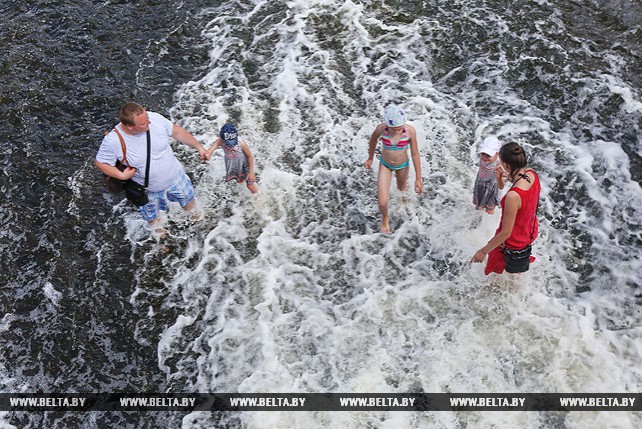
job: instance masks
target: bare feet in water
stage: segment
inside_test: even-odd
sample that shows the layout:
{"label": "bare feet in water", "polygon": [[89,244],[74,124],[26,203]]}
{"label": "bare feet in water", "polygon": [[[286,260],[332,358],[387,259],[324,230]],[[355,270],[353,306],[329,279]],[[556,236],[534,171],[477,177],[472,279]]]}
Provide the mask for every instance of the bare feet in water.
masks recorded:
{"label": "bare feet in water", "polygon": [[153,230],[154,234],[154,235],[157,239],[162,240],[168,237],[169,233],[165,228],[157,228]]}
{"label": "bare feet in water", "polygon": [[190,214],[190,219],[193,221],[198,222],[203,220],[204,218],[204,214],[202,210],[198,209],[193,209]]}

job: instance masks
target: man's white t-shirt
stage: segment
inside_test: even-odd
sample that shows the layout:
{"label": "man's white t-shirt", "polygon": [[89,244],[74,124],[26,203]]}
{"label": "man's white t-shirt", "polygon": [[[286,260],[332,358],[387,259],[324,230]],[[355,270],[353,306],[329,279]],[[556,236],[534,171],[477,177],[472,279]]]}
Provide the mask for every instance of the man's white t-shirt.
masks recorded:
{"label": "man's white t-shirt", "polygon": [[[173,184],[178,174],[183,168],[175,156],[170,144],[173,123],[161,115],[153,112],[148,112],[150,123],[151,146],[150,169],[148,190],[153,193],[165,190]],[[126,153],[128,164],[138,170],[132,180],[144,186],[147,151],[147,141],[146,132],[135,135],[129,135],[122,130],[122,125],[120,122],[116,127],[123,137],[126,147]],[[114,166],[117,159],[122,162],[123,156],[120,140],[113,130],[104,137],[96,157],[98,162]]]}

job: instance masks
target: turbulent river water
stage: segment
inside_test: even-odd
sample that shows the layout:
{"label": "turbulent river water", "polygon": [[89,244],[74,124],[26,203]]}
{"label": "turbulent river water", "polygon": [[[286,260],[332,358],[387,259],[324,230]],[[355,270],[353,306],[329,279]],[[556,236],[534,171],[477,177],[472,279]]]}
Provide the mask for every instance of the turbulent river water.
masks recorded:
{"label": "turbulent river water", "polygon": [[[637,392],[641,391],[642,151],[641,126],[642,5],[632,1],[343,1],[335,0],[249,1],[5,1],[0,6],[2,52],[0,102],[0,253],[0,385],[3,392]],[[115,125],[117,108],[133,99],[183,125],[208,147],[225,121],[235,123],[255,154],[260,192],[256,199],[243,186],[225,184],[222,154],[203,164],[190,148],[176,144],[175,151],[193,180],[205,220],[195,223],[173,206],[165,221],[171,237],[159,244],[127,202],[106,193],[93,161],[104,131]],[[639,412],[471,412],[449,413],[371,412],[119,413],[5,412],[0,414],[1,428],[216,428],[490,428],[640,428]],[[525,146],[541,178],[540,235],[533,249],[537,260],[514,293],[467,261],[493,234],[501,216],[475,211],[471,201],[476,169],[476,144],[489,133]],[[389,103],[403,104],[418,132],[425,194],[391,193],[391,236],[379,234],[375,170],[363,169],[369,136]]]}

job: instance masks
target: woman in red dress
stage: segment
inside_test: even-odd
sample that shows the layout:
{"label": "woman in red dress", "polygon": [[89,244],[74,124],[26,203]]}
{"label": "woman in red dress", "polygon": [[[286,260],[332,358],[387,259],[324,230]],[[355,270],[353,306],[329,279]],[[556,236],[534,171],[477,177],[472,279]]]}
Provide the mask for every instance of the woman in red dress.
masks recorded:
{"label": "woman in red dress", "polygon": [[478,250],[472,258],[472,262],[483,262],[488,254],[488,259],[485,269],[485,274],[506,272],[513,273],[519,273],[527,271],[530,263],[536,259],[531,256],[531,245],[538,234],[537,208],[541,189],[539,179],[534,170],[527,168],[527,157],[522,147],[516,143],[510,143],[503,146],[500,150],[500,164],[504,170],[508,172],[508,179],[513,185],[501,200],[502,216],[500,224],[493,238],[483,247]]}

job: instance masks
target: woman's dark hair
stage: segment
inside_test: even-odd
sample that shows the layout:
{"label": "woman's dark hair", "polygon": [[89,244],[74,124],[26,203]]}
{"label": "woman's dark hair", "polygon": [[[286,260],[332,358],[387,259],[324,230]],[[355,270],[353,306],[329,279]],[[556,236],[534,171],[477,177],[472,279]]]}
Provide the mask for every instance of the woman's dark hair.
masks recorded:
{"label": "woman's dark hair", "polygon": [[515,143],[508,143],[501,147],[499,154],[500,156],[500,160],[505,163],[510,167],[509,177],[512,178],[515,172],[527,165],[527,158],[526,154],[524,150],[519,144]]}

